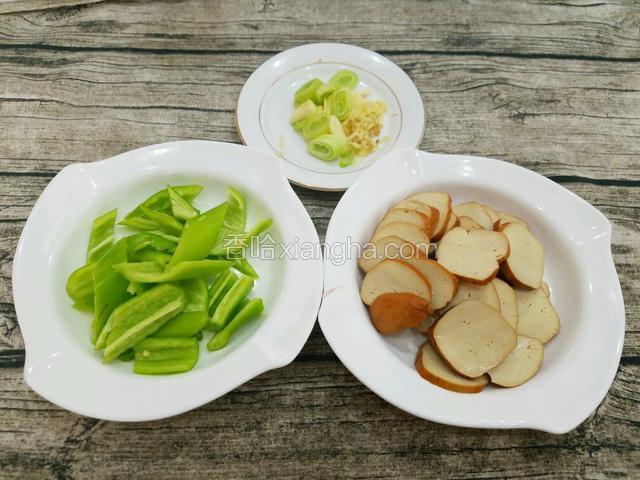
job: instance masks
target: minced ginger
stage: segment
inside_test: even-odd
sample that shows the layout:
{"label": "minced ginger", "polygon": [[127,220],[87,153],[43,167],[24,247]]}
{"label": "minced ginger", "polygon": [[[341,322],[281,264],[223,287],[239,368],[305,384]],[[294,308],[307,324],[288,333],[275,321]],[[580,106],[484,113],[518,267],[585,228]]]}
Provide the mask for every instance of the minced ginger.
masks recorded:
{"label": "minced ginger", "polygon": [[387,108],[386,103],[380,100],[371,101],[366,99],[367,91],[353,92],[352,96],[353,104],[351,114],[342,124],[346,135],[349,141],[355,149],[358,156],[363,157],[370,154],[376,149],[379,142],[378,138],[381,132],[382,126],[382,119]]}

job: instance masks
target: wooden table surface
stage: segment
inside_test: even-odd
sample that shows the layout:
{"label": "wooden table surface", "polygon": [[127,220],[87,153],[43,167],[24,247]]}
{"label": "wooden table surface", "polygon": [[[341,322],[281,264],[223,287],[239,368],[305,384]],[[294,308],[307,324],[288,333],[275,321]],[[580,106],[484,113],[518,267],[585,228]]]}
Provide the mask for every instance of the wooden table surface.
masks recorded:
{"label": "wooden table surface", "polygon": [[[128,478],[135,474],[149,478],[491,478],[600,479],[640,478],[640,18],[638,0],[494,1],[345,1],[297,2],[286,0],[195,1],[142,1],[4,0],[0,10],[0,478]],[[66,164],[98,160],[144,145],[181,139],[201,139],[240,142],[234,124],[234,107],[242,85],[256,67],[282,49],[320,40],[352,43],[383,53],[405,70],[417,85],[426,107],[426,127],[422,150],[490,156],[517,163],[551,178],[595,205],[611,220],[614,228],[612,247],[625,298],[627,330],[620,368],[609,394],[593,415],[572,433],[557,436],[529,430],[499,431],[454,428],[417,419],[384,402],[361,384],[340,364],[316,326],[304,350],[290,366],[262,375],[220,399],[191,412],[159,422],[124,424],[83,418],[60,409],[32,392],[23,381],[24,348],[12,301],[11,268],[18,237],[32,206],[50,179]],[[315,192],[296,188],[322,237],[340,194]]]}

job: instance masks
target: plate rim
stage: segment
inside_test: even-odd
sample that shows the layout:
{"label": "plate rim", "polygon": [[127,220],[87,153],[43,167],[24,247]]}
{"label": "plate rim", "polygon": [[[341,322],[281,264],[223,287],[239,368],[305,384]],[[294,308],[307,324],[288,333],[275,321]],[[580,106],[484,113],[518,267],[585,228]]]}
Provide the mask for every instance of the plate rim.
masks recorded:
{"label": "plate rim", "polygon": [[[293,336],[283,341],[276,328],[261,328],[268,324],[264,321],[258,329],[226,355],[202,369],[198,376],[204,376],[208,370],[214,370],[219,363],[242,356],[243,362],[238,362],[234,378],[224,378],[224,385],[216,384],[203,385],[195,395],[186,395],[178,402],[168,402],[162,407],[151,412],[131,410],[125,413],[116,409],[112,411],[103,404],[84,405],[74,397],[73,392],[67,393],[55,389],[40,380],[41,376],[35,375],[34,368],[41,368],[35,360],[42,354],[41,339],[36,341],[34,310],[27,307],[29,281],[33,279],[32,266],[25,263],[33,236],[42,228],[40,216],[56,189],[63,188],[81,176],[83,181],[104,170],[112,170],[134,164],[142,168],[145,164],[173,171],[171,162],[179,162],[185,168],[205,169],[202,159],[171,159],[186,150],[204,148],[206,152],[221,155],[234,150],[250,163],[266,170],[272,168],[271,179],[265,188],[271,188],[278,182],[279,195],[291,208],[286,217],[282,214],[280,222],[287,225],[287,231],[294,231],[308,241],[319,243],[317,231],[310,216],[282,173],[280,162],[267,152],[232,143],[197,140],[189,140],[150,145],[121,153],[103,160],[67,165],[49,182],[35,203],[21,232],[12,266],[13,297],[18,323],[23,334],[25,351],[24,379],[31,389],[44,398],[72,412],[91,417],[119,421],[149,421],[181,414],[217,399],[265,371],[282,367],[292,362],[304,346],[314,326],[321,299],[323,284],[322,259],[285,261],[283,273],[298,275],[304,271],[308,303],[299,309],[283,304],[282,299],[303,293],[298,285],[304,283],[285,279],[269,316],[278,314],[279,324],[284,325],[282,318],[287,316],[299,326]],[[191,384],[184,375],[155,377],[172,384]],[[149,379],[130,373],[123,382],[131,381],[145,384]],[[73,355],[83,348],[73,339],[69,339]],[[254,189],[248,193],[260,199],[266,194]],[[209,176],[216,178],[216,167],[212,165]],[[104,366],[105,377],[110,378],[109,366]],[[154,158],[154,153],[164,150],[165,154]],[[49,327],[61,331],[60,324]],[[277,212],[272,212],[274,219],[278,222]],[[73,376],[72,368],[66,373]],[[50,316],[60,316],[56,311]]]}
{"label": "plate rim", "polygon": [[[261,76],[269,77],[265,72],[274,64],[285,58],[302,54],[309,50],[313,50],[315,55],[316,48],[328,51],[338,50],[337,56],[343,55],[341,60],[328,54],[323,55],[328,56],[327,63],[349,63],[370,73],[385,82],[391,92],[397,99],[401,109],[412,110],[412,105],[420,105],[415,110],[416,118],[404,122],[399,135],[409,127],[403,126],[410,123],[419,127],[419,135],[412,144],[398,142],[393,150],[419,146],[424,137],[425,123],[425,108],[419,90],[409,75],[393,61],[379,53],[356,45],[333,42],[321,42],[299,45],[280,52],[266,60],[251,74],[244,84],[236,102],[234,120],[238,134],[243,144],[264,150],[277,155],[262,134],[259,123],[259,114],[251,115],[250,97],[248,90],[254,82],[259,85],[261,103],[265,94],[277,80],[287,73],[305,65],[322,63],[315,60],[294,63],[286,71],[279,73],[265,85],[260,85]],[[313,172],[309,173],[304,169],[289,161],[282,161],[285,174],[289,181],[299,186],[314,190],[336,192],[345,191],[372,165],[353,172],[346,172],[338,174]],[[353,57],[343,51],[347,50],[359,56],[372,56],[378,62],[391,70],[397,81],[402,81],[407,88],[401,96],[394,90],[385,77],[366,67],[356,64]],[[403,103],[402,96],[413,95],[412,101]],[[254,128],[260,135],[252,135],[251,139],[246,133],[251,133]],[[257,118],[255,123],[251,117]],[[241,115],[246,110],[247,115]],[[312,180],[318,177],[318,181]]]}
{"label": "plate rim", "polygon": [[[612,384],[618,369],[623,347],[625,331],[625,317],[624,300],[611,249],[612,226],[608,219],[597,209],[579,196],[553,181],[533,171],[512,163],[490,158],[464,155],[435,154],[408,148],[392,152],[377,162],[345,193],[336,207],[328,226],[324,244],[329,245],[336,239],[337,219],[342,209],[347,208],[355,191],[371,178],[384,172],[389,164],[396,163],[403,155],[416,157],[418,162],[444,161],[452,159],[485,162],[515,171],[541,182],[574,199],[599,222],[605,232],[600,242],[606,249],[600,252],[604,258],[603,263],[615,297],[612,300],[611,311],[615,313],[611,328],[615,329],[615,355],[611,358],[606,371],[606,377],[600,383],[603,387],[586,399],[587,409],[583,406],[578,414],[569,419],[555,419],[544,422],[534,420],[501,421],[494,419],[457,420],[448,411],[444,414],[429,412],[415,408],[404,400],[371,381],[353,359],[353,353],[346,351],[339,345],[340,339],[335,316],[336,309],[332,307],[334,289],[339,289],[340,285],[334,285],[337,268],[332,266],[329,258],[325,256],[325,293],[319,314],[319,323],[324,336],[334,352],[349,371],[374,393],[393,405],[415,416],[440,423],[463,427],[480,428],[529,428],[557,434],[568,432],[582,423],[597,407],[605,397]],[[418,183],[412,186],[423,188],[427,182]],[[613,339],[610,343],[610,348],[614,348]],[[359,302],[359,292],[355,293]],[[328,318],[330,314],[334,315],[333,319]]]}

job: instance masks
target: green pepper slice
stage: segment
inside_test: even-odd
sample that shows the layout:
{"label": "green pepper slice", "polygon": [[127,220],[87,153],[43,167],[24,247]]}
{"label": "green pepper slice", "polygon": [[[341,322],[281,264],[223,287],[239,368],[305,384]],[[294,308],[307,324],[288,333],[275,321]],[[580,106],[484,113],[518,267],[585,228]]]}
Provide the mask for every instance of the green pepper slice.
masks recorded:
{"label": "green pepper slice", "polygon": [[210,351],[213,351],[221,349],[227,346],[232,335],[238,330],[248,323],[248,322],[262,313],[264,309],[264,304],[261,298],[257,298],[250,300],[238,311],[233,318],[220,332],[216,333],[208,343],[206,348]]}
{"label": "green pepper slice", "polygon": [[113,244],[115,222],[117,215],[117,209],[114,209],[96,218],[93,222],[88,246],[87,257],[87,263],[91,263],[99,260]]}
{"label": "green pepper slice", "polygon": [[227,203],[218,206],[202,214],[187,221],[175,251],[169,265],[171,267],[185,261],[195,261],[205,259],[215,243],[218,235],[224,221],[227,210]]}
{"label": "green pepper slice", "polygon": [[210,325],[214,331],[219,331],[223,329],[228,322],[231,316],[236,308],[248,294],[252,289],[254,285],[254,281],[252,278],[245,276],[241,276],[234,284],[231,288],[224,296],[217,307],[214,311],[210,321]]}
{"label": "green pepper slice", "polygon": [[184,338],[147,338],[134,347],[135,355],[135,359],[133,371],[138,374],[163,374],[182,373],[190,370],[196,365],[199,355],[199,345],[197,340],[191,336]]}
{"label": "green pepper slice", "polygon": [[127,290],[129,283],[122,275],[113,268],[115,263],[116,264],[127,260],[127,244],[125,239],[121,239],[113,245],[109,251],[97,263],[92,272],[94,288],[94,316],[92,324],[91,341],[95,344],[101,331],[111,314],[117,306],[129,298],[130,296]]}
{"label": "green pepper slice", "polygon": [[150,247],[156,250],[171,253],[175,251],[178,239],[177,237],[165,236],[149,232],[140,232],[127,237],[127,245],[129,254],[134,253],[146,248]]}
{"label": "green pepper slice", "polygon": [[200,212],[188,201],[173,188],[169,186],[167,188],[172,213],[175,218],[185,221],[191,218],[198,216]]}
{"label": "green pepper slice", "polygon": [[93,278],[93,271],[97,263],[92,263],[80,267],[70,274],[67,280],[66,287],[67,294],[76,302],[85,302],[89,301],[93,304],[94,289]]}
{"label": "green pepper slice", "polygon": [[205,326],[208,320],[208,302],[209,298],[207,283],[202,277],[197,279],[187,280],[177,283],[183,289],[187,297],[187,303],[182,313],[171,319],[161,327],[158,331],[153,334],[153,337],[182,337],[193,336]]}
{"label": "green pepper slice", "polygon": [[113,268],[123,275],[129,282],[152,283],[159,283],[172,281],[185,280],[216,275],[222,271],[232,266],[234,262],[229,260],[200,260],[196,261],[184,261],[170,267],[165,270],[162,264],[154,262],[124,263],[116,264]]}
{"label": "green pepper slice", "polygon": [[[157,211],[166,212],[170,211],[170,203],[169,194],[166,188],[155,193],[140,204],[125,216],[125,219],[144,216],[143,207]],[[182,185],[172,187],[178,194],[188,201],[192,201],[203,189],[203,187],[198,185]]]}
{"label": "green pepper slice", "polygon": [[123,352],[136,345],[142,340],[156,331],[171,318],[181,312],[186,304],[186,296],[183,290],[175,285],[164,284],[155,287],[124,303],[117,308],[110,319],[110,327],[103,359],[104,364],[110,362]]}

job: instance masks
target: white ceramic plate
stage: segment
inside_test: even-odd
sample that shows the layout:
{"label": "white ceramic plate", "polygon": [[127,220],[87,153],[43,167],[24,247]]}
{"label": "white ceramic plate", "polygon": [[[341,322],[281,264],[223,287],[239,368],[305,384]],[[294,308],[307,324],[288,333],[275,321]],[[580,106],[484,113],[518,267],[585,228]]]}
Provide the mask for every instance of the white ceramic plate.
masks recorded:
{"label": "white ceramic plate", "polygon": [[318,237],[310,217],[284,177],[278,160],[274,155],[237,145],[216,142],[190,141],[156,145],[125,153],[103,161],[67,166],[51,181],[37,202],[26,223],[19,242],[13,266],[13,291],[16,310],[26,349],[25,380],[33,390],[57,405],[80,414],[109,420],[130,421],[152,420],[181,413],[215,399],[263,372],[290,363],[302,348],[314,325],[322,290],[322,263],[320,258],[306,260],[281,258],[279,249],[272,260],[253,259],[252,263],[260,275],[254,294],[264,299],[266,308],[261,320],[254,322],[234,336],[228,347],[217,352],[208,352],[202,341],[200,359],[194,370],[184,374],[163,376],[133,375],[131,363],[116,362],[105,366],[89,341],[90,315],[75,311],[64,290],[68,274],[84,263],[91,222],[97,215],[118,206],[120,217],[151,194],[169,184],[197,183],[205,187],[194,203],[205,208],[226,200],[226,186],[233,185],[246,195],[248,204],[248,226],[269,216],[275,220],[271,231],[274,241],[318,243]]}
{"label": "white ceramic plate", "polygon": [[[281,157],[286,176],[294,183],[313,189],[340,191],[350,187],[361,174],[380,157],[394,149],[406,147],[417,147],[422,139],[424,124],[424,110],[420,95],[412,81],[403,70],[386,58],[372,51],[350,45],[326,43],[305,45],[287,50],[271,58],[257,69],[246,82],[239,97],[236,114],[237,126],[243,142],[249,146],[276,153]],[[293,103],[294,94],[301,85],[315,77],[327,82],[335,72],[343,68],[351,69],[359,75],[360,83],[357,89],[368,88],[370,99],[381,99],[387,103],[387,111],[384,117],[384,125],[380,138],[386,138],[375,152],[351,167],[340,168],[337,162],[324,162],[308,154],[304,140],[289,124],[289,118],[294,108]]]}
{"label": "white ceramic plate", "polygon": [[[601,402],[612,382],[618,366],[624,337],[624,308],[621,290],[611,254],[611,225],[599,211],[561,186],[527,169],[498,160],[466,156],[430,154],[411,149],[394,152],[371,167],[342,198],[331,219],[326,236],[325,259],[325,294],[318,319],[324,334],[334,351],[351,372],[379,396],[411,414],[430,420],[459,426],[493,428],[531,428],[556,433],[567,432],[581,423]],[[526,221],[545,247],[545,279],[551,287],[551,298],[561,318],[561,331],[545,348],[545,358],[539,373],[526,384],[512,389],[488,388],[476,395],[454,393],[435,386],[420,377],[413,366],[417,349],[426,339],[419,333],[409,332],[387,337],[380,336],[371,324],[367,310],[358,296],[362,277],[354,255],[340,263],[340,244],[368,241],[379,219],[393,203],[412,193],[426,190],[450,192],[455,203],[474,200],[517,215]]]}

